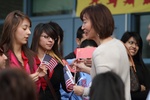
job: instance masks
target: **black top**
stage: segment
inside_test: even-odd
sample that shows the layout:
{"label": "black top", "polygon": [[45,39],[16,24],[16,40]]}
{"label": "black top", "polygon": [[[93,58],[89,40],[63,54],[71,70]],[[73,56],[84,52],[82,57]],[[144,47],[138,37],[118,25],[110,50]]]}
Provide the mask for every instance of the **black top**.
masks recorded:
{"label": "black top", "polygon": [[139,80],[140,85],[144,85],[146,87],[146,91],[141,91],[131,92],[131,94],[132,100],[146,100],[147,95],[150,89],[150,72],[146,66],[143,66],[139,63],[137,62],[135,63],[136,67],[136,73]]}
{"label": "black top", "polygon": [[76,56],[74,52],[69,53],[66,57],[65,55],[64,59],[72,59],[76,58]]}
{"label": "black top", "polygon": [[[61,100],[61,95],[59,91],[60,89],[60,83],[62,85],[63,91],[64,89],[67,93],[68,91],[67,92],[65,82],[64,78],[63,65],[59,63],[54,69],[54,72],[50,80],[53,87],[57,96],[58,100]],[[42,86],[39,93],[39,100],[54,100],[53,96],[48,86],[47,86],[45,90],[42,89]]]}

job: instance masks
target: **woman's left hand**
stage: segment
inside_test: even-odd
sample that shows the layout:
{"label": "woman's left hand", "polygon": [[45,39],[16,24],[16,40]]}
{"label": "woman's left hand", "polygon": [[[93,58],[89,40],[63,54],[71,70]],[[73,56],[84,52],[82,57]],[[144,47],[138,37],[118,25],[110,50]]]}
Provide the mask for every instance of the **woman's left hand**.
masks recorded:
{"label": "woman's left hand", "polygon": [[141,85],[141,91],[145,91],[146,89],[147,88],[143,85]]}
{"label": "woman's left hand", "polygon": [[74,87],[73,85],[73,90],[76,95],[81,96],[82,95],[84,91],[84,87],[75,85]]}
{"label": "woman's left hand", "polygon": [[31,77],[33,81],[37,81],[39,78],[38,74],[40,73],[38,72],[34,72],[36,73],[30,74],[30,78]]}
{"label": "woman's left hand", "polygon": [[45,76],[47,73],[47,69],[46,65],[43,64],[39,66],[36,72],[39,72],[38,76],[41,77]]}

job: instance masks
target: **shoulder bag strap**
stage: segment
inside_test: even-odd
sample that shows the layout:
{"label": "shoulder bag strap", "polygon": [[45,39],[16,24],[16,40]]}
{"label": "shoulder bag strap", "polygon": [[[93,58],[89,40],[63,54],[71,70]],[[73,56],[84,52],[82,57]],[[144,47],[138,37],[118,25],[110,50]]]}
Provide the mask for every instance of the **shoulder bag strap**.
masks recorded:
{"label": "shoulder bag strap", "polygon": [[56,95],[55,91],[47,75],[44,76],[44,77],[50,90],[51,90],[51,92],[54,98],[54,100],[58,100],[58,99]]}

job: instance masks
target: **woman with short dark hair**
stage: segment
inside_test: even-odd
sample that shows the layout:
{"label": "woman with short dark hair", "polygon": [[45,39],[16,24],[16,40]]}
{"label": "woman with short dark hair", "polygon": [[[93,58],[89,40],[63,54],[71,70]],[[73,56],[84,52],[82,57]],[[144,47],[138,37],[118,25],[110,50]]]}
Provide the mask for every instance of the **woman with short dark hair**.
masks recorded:
{"label": "woman with short dark hair", "polygon": [[[93,53],[92,58],[92,65],[91,69],[86,67],[82,68],[82,71],[90,73],[93,79],[97,74],[103,73],[109,71],[111,71],[115,73],[120,76],[123,81],[125,85],[125,98],[126,100],[130,100],[130,77],[129,64],[128,57],[125,46],[124,45],[121,41],[113,37],[112,36],[114,29],[114,22],[113,17],[110,11],[105,5],[101,4],[95,4],[97,5],[92,5],[87,7],[83,9],[80,15],[81,20],[83,21],[82,28],[87,37],[87,39],[91,39],[95,40],[98,45],[98,46]],[[89,93],[89,88],[83,88],[76,86],[74,86],[74,92],[78,95],[88,95]]]}

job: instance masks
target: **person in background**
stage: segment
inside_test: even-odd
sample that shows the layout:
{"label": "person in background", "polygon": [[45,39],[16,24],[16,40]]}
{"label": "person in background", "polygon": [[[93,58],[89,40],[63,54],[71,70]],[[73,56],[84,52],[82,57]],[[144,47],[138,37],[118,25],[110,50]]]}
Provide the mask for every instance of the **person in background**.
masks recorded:
{"label": "person in background", "polygon": [[31,27],[31,21],[27,15],[26,15],[22,12],[18,10],[17,10],[10,12],[6,17],[4,22],[1,39],[0,44],[0,46],[2,46],[4,50],[4,53],[7,55],[8,59],[6,63],[6,67],[9,67],[22,69],[25,71],[32,77],[33,81],[35,81],[37,85],[37,91],[39,90],[40,84],[38,81],[39,77],[38,65],[40,64],[39,60],[34,52],[30,50],[30,49],[28,46],[28,39],[31,33],[30,29]]}
{"label": "person in background", "polygon": [[7,68],[2,70],[1,69],[0,76],[0,100],[37,100],[36,89],[36,87],[34,83],[31,78],[24,70],[16,68]]}
{"label": "person in background", "polygon": [[[148,28],[149,32],[146,38],[146,39],[150,46],[150,25],[149,23]],[[146,100],[150,100],[150,90],[149,93]]]}
{"label": "person in background", "polygon": [[[75,76],[74,75],[75,81],[75,83],[80,86],[87,87],[90,85],[91,81],[91,76],[89,74],[82,72],[77,72]],[[70,93],[65,93],[61,90],[62,97],[61,100],[89,100],[89,97],[88,96],[84,97],[75,95],[73,91]],[[84,48],[93,47],[97,47],[97,45],[95,41],[93,40],[86,39],[81,42],[83,43],[81,43],[79,48]],[[85,63],[85,61],[88,61],[85,59],[81,59],[83,60],[80,60],[79,66],[87,66]],[[73,61],[74,62],[76,58],[73,58],[72,62]],[[68,59],[65,60],[68,61]],[[91,65],[92,64],[87,64],[90,65]],[[86,58],[89,59],[91,58]],[[71,60],[70,58],[69,60]],[[90,67],[92,66],[88,66]]]}
{"label": "person in background", "polygon": [[5,56],[4,51],[2,47],[0,49],[0,70],[5,69],[6,65],[6,60],[8,59],[6,55]]}
{"label": "person in background", "polygon": [[[119,40],[113,37],[112,36],[114,29],[114,20],[112,15],[110,11],[105,5],[101,4],[95,4],[97,5],[92,5],[85,8],[81,11],[80,16],[81,20],[83,21],[82,28],[87,37],[87,39],[91,39],[95,40],[98,45],[98,46],[93,53],[92,60],[92,66],[91,68],[87,67],[80,67],[81,71],[86,72],[91,74],[92,78],[92,79],[98,74],[104,73],[110,71],[111,71],[115,73],[120,76],[122,80],[125,85],[125,98],[126,100],[130,100],[131,99],[130,92],[130,74],[129,61],[126,49],[123,43]],[[89,93],[90,87],[85,88],[78,86],[74,86],[74,93],[78,95],[89,95]],[[78,67],[79,69],[79,66],[75,66]]]}
{"label": "person in background", "polygon": [[[78,86],[89,87],[91,84],[92,78],[91,80],[91,75],[87,73],[77,71],[79,72],[75,73],[78,74],[75,76],[78,76],[76,80],[78,81],[76,81]],[[82,41],[81,45],[80,43],[80,48],[86,48],[95,47],[96,48],[98,46],[94,40],[88,39],[84,39],[86,40]],[[73,63],[77,66],[78,66],[82,67],[85,66],[90,67],[91,67],[91,63],[92,63],[91,61],[90,64],[87,65],[89,66],[87,66],[86,62],[87,63],[86,61],[90,61],[91,60],[85,60],[88,59],[92,59],[90,58],[80,58],[80,62],[76,63],[77,64]],[[80,100],[89,100],[89,96],[82,96],[79,98],[83,98]]]}
{"label": "person in background", "polygon": [[[77,49],[79,47],[80,47],[81,42],[86,39],[86,36],[81,28],[83,27],[81,26],[80,26],[77,31],[76,36]],[[71,59],[76,58],[76,48],[74,51],[70,53],[66,56],[65,55],[64,59]]]}
{"label": "person in background", "polygon": [[146,39],[148,42],[150,46],[150,25],[149,23],[148,28],[149,32],[146,38]]}
{"label": "person in background", "polygon": [[138,33],[134,32],[125,32],[122,37],[121,40],[125,45],[129,51],[129,52],[131,55],[133,59],[133,61],[135,65],[136,72],[140,85],[139,89],[136,91],[131,91],[131,96],[132,100],[146,100],[147,95],[150,88],[150,73],[145,64],[144,63],[143,59],[142,58],[142,54],[143,42],[141,37]]}
{"label": "person in background", "polygon": [[55,98],[53,94],[54,92],[58,100],[62,99],[61,98],[61,95],[59,91],[60,89],[60,84],[61,84],[63,89],[67,92],[66,86],[64,78],[63,65],[62,66],[61,56],[58,49],[58,35],[55,29],[51,24],[47,23],[40,23],[35,27],[33,36],[31,46],[31,50],[32,50],[37,54],[39,59],[42,61],[43,58],[45,54],[47,54],[57,61],[57,65],[53,67],[53,69],[47,71],[48,75],[48,80],[51,84],[54,90],[53,92],[53,90],[49,88],[47,81],[43,78],[40,79],[42,85],[40,89],[39,96],[39,100],[51,100]]}
{"label": "person in background", "polygon": [[116,74],[112,72],[105,72],[107,73],[97,74],[92,81],[92,85],[90,91],[90,100],[125,100],[124,91],[124,84],[121,78]]}

